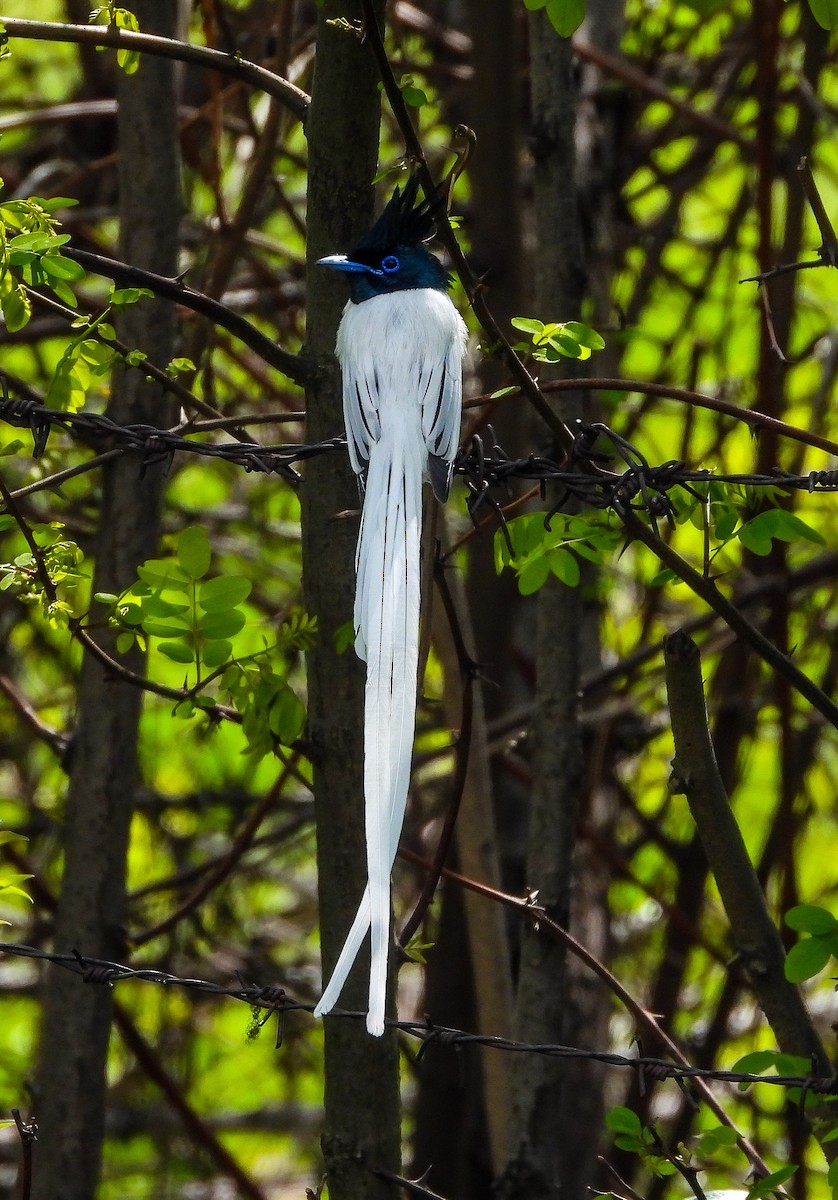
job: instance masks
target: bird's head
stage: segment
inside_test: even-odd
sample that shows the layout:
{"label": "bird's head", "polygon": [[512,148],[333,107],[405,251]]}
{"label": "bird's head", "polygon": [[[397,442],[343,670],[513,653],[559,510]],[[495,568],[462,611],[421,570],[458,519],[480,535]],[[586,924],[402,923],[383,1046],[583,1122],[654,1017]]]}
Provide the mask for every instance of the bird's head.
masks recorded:
{"label": "bird's head", "polygon": [[402,190],[398,187],[380,216],[369,232],[348,255],[332,255],[317,261],[321,265],[350,274],[350,298],[355,303],[361,303],[376,296],[409,289],[430,288],[445,290],[450,286],[450,278],[444,268],[423,244],[431,234],[444,203],[438,196],[423,200],[417,204],[418,176],[413,174]]}

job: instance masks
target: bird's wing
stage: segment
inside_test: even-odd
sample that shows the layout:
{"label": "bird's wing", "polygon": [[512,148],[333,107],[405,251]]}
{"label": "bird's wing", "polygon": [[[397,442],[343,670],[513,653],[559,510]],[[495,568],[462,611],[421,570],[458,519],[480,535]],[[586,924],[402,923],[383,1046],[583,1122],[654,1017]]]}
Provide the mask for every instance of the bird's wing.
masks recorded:
{"label": "bird's wing", "polygon": [[448,298],[443,296],[447,306],[442,312],[441,331],[443,335],[437,353],[426,360],[420,386],[422,401],[422,430],[428,455],[428,475],[435,495],[443,502],[447,499],[450,486],[452,464],[458,448],[462,405],[462,363],[467,335],[465,325]]}
{"label": "bird's wing", "polygon": [[[348,322],[342,322],[338,337],[337,353],[343,364],[342,379],[343,410],[350,462],[357,475],[365,476],[369,460],[371,445],[377,442],[380,436],[379,403],[379,380],[374,365],[371,371],[363,369],[366,364],[359,360],[358,347],[346,345],[347,339],[343,332]],[[344,315],[353,316],[350,301]]]}

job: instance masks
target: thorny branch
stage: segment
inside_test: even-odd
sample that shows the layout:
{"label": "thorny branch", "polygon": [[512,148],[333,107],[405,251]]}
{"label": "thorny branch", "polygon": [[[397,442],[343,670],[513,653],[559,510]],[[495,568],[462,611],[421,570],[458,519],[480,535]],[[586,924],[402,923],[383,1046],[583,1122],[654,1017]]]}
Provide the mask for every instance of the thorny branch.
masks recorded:
{"label": "thorny branch", "polygon": [[223,303],[187,286],[181,278],[170,278],[100,255],[65,246],[63,254],[89,271],[121,284],[146,287],[158,296],[184,306],[216,323],[227,330],[252,349],[267,363],[281,372],[294,382],[301,385],[312,376],[313,365],[300,356],[285,351],[246,319]]}
{"label": "thorny branch", "polygon": [[17,1129],[21,1145],[20,1200],[29,1200],[31,1194],[32,1174],[32,1145],[37,1139],[37,1126],[34,1121],[24,1122],[18,1109],[14,1107],[11,1111]]}

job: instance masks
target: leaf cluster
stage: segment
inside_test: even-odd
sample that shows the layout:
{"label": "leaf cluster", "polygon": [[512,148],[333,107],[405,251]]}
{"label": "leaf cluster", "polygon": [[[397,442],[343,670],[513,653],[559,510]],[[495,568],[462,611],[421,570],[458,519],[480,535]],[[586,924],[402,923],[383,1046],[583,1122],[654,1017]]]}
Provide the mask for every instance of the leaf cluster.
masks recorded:
{"label": "leaf cluster", "polygon": [[795,931],[809,935],[792,946],[785,960],[785,975],[791,982],[800,983],[820,973],[834,955],[838,958],[838,921],[827,909],[814,905],[799,905],[789,909],[785,916],[786,924]]}
{"label": "leaf cluster", "polygon": [[276,744],[291,745],[300,737],[306,721],[305,707],[276,665],[286,653],[307,649],[315,634],[316,622],[299,612],[283,623],[274,641],[255,652],[250,650],[252,639],[243,635],[249,618],[246,602],[253,588],[249,578],[236,574],[210,575],[212,552],[206,530],[196,525],[184,529],[178,537],[174,556],[148,560],[138,568],[138,581],[119,596],[98,592],[95,598],[109,608],[109,623],[117,630],[116,649],[125,654],[136,644],[145,649],[150,638],[162,657],[192,670],[183,683],[188,693],[174,708],[175,715],[188,718],[201,711],[209,715],[217,705],[219,694],[228,696],[241,716],[249,753],[257,758],[272,751]]}
{"label": "leaf cluster", "polygon": [[583,360],[590,358],[592,351],[604,349],[605,341],[595,330],[579,321],[555,322],[543,322],[537,318],[527,317],[515,317],[510,320],[513,327],[531,335],[531,344],[520,342],[514,347],[518,352],[530,354],[535,361],[554,364],[564,358]]}
{"label": "leaf cluster", "polygon": [[78,306],[70,284],[84,276],[84,270],[77,263],[61,254],[60,248],[70,240],[69,235],[58,233],[59,222],[54,214],[59,210],[75,205],[78,201],[62,197],[45,198],[33,196],[0,202],[0,309],[9,332],[17,332],[29,322],[31,315],[31,303],[27,288],[42,287],[50,291],[63,303],[74,308]]}

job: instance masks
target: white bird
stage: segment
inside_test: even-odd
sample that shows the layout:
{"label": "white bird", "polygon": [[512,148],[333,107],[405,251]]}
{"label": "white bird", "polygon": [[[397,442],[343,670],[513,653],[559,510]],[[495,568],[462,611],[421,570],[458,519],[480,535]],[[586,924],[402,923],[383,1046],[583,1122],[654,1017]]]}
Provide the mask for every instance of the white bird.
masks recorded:
{"label": "white bird", "polygon": [[402,192],[398,187],[375,225],[350,255],[334,255],[319,261],[322,265],[350,273],[350,296],[338,329],[336,351],[342,370],[343,406],[350,462],[362,481],[363,507],[356,555],[355,650],[367,664],[364,722],[364,792],[368,882],[340,956],[314,1013],[317,1017],[333,1009],[368,931],[372,930],[367,1030],[378,1037],[384,1031],[391,908],[390,881],[407,802],[414,735],[419,647],[421,514],[423,481],[428,479],[438,500],[447,499],[459,436],[466,327],[448,294],[450,276],[424,245],[445,202],[439,198],[417,202],[418,178],[413,175]]}

